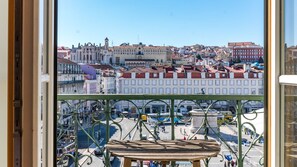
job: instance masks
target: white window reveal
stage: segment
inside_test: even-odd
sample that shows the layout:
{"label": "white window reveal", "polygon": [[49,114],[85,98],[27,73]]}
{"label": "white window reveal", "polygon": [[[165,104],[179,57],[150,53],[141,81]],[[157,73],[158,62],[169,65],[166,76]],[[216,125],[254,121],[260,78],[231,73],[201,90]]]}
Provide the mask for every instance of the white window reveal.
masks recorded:
{"label": "white window reveal", "polygon": [[215,84],[216,86],[220,86],[220,80],[215,80]]}
{"label": "white window reveal", "polygon": [[206,85],[206,81],[204,80],[202,80],[201,83],[202,86],[205,86]]}
{"label": "white window reveal", "polygon": [[175,78],[173,81],[173,85],[177,85],[178,82]]}
{"label": "white window reveal", "polygon": [[149,85],[150,83],[150,82],[147,78],[145,81],[145,85]]}
{"label": "white window reveal", "polygon": [[195,86],[199,85],[199,80],[194,80],[194,84]]}
{"label": "white window reveal", "polygon": [[129,94],[129,89],[128,88],[124,88],[124,94]]}
{"label": "white window reveal", "polygon": [[171,85],[171,80],[167,79],[166,82],[167,87],[169,85]]}
{"label": "white window reveal", "polygon": [[145,88],[145,94],[150,94],[150,89],[149,88]]}
{"label": "white window reveal", "polygon": [[157,81],[156,80],[152,80],[152,85],[156,85]]}
{"label": "white window reveal", "polygon": [[185,89],[184,88],[180,88],[180,94],[185,94]]}
{"label": "white window reveal", "polygon": [[213,85],[213,80],[209,80],[208,83],[208,85]]}
{"label": "white window reveal", "polygon": [[136,94],[136,89],[134,88],[131,89],[131,94]]}
{"label": "white window reveal", "polygon": [[159,94],[164,94],[164,89],[163,88],[159,88]]}
{"label": "white window reveal", "polygon": [[187,94],[193,94],[193,93],[191,88],[187,88]]}
{"label": "white window reveal", "polygon": [[157,89],[156,88],[152,88],[152,94],[156,94],[157,93]]}
{"label": "white window reveal", "polygon": [[185,80],[180,80],[180,85],[184,85],[185,84]]}
{"label": "white window reveal", "polygon": [[198,94],[199,93],[199,89],[198,88],[194,88],[194,94]]}
{"label": "white window reveal", "polygon": [[135,85],[136,83],[136,82],[133,78],[131,81],[131,85]]}
{"label": "white window reveal", "polygon": [[178,89],[177,88],[173,88],[173,94],[178,94]]}
{"label": "white window reveal", "polygon": [[234,84],[234,80],[230,80],[229,83],[230,86],[233,86]]}
{"label": "white window reveal", "polygon": [[188,79],[190,80],[187,80],[187,85],[192,85],[192,80]]}
{"label": "white window reveal", "polygon": [[256,80],[252,80],[251,83],[252,86],[256,86]]}
{"label": "white window reveal", "polygon": [[249,89],[248,88],[244,88],[244,95],[248,95],[249,93]]}
{"label": "white window reveal", "polygon": [[215,90],[215,94],[218,95],[220,94],[220,88],[216,88]]}
{"label": "white window reveal", "polygon": [[225,86],[227,85],[227,81],[226,80],[222,80],[222,85]]}
{"label": "white window reveal", "polygon": [[211,94],[209,95],[213,94],[213,89],[212,88],[208,88],[208,94]]}
{"label": "white window reveal", "polygon": [[138,92],[139,94],[143,94],[143,89],[142,88],[138,88]]}
{"label": "white window reveal", "polygon": [[171,93],[171,89],[170,88],[166,88],[166,93],[169,94]]}
{"label": "white window reveal", "polygon": [[163,79],[159,80],[159,85],[163,85],[163,80],[161,80]]}
{"label": "white window reveal", "polygon": [[241,95],[242,92],[240,91],[242,91],[241,88],[237,88],[236,90],[236,94]]}
{"label": "white window reveal", "polygon": [[223,88],[222,90],[222,94],[225,95],[227,94],[227,88]]}
{"label": "white window reveal", "polygon": [[234,88],[230,88],[229,91],[231,95],[234,94]]}
{"label": "white window reveal", "polygon": [[256,89],[254,88],[252,89],[251,90],[251,94],[254,95],[256,94]]}

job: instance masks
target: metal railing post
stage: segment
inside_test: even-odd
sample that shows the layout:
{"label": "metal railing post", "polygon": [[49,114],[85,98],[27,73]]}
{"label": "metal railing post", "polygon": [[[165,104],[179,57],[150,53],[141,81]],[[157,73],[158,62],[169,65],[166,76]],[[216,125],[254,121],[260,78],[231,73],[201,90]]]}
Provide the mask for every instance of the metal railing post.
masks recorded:
{"label": "metal railing post", "polygon": [[236,107],[237,123],[237,127],[238,143],[238,165],[239,167],[243,167],[243,163],[242,150],[242,131],[241,133],[242,127],[241,119],[242,111],[242,107],[241,100],[236,100]]}
{"label": "metal railing post", "polygon": [[175,138],[175,130],[174,132],[175,127],[173,126],[175,126],[174,119],[174,99],[171,99],[171,108],[170,112],[171,124],[171,140],[174,140]]}
{"label": "metal railing post", "polygon": [[[106,100],[105,110],[106,124],[106,145],[109,142],[110,132],[109,116],[110,112],[110,100]],[[110,159],[109,155],[109,151],[107,150],[106,149],[105,161],[105,165],[108,167],[110,166],[110,162],[109,159]]]}

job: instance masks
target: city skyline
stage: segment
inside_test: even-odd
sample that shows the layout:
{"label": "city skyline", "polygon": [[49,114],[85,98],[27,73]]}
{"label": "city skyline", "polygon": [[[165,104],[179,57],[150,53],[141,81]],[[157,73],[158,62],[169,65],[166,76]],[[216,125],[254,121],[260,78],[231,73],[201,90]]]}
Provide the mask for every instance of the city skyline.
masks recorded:
{"label": "city skyline", "polygon": [[74,1],[66,0],[60,0],[58,3],[58,45],[70,47],[79,43],[83,44],[89,42],[103,45],[105,37],[110,38],[110,46],[117,46],[123,43],[137,44],[141,42],[147,45],[164,46],[175,46],[179,47],[200,44],[208,46],[227,46],[228,42],[250,41],[263,46],[264,34],[264,12],[263,1],[255,0],[246,0],[238,2],[234,0],[226,1],[220,1],[216,0],[200,3],[194,0],[190,0],[186,3],[179,1],[151,1],[145,0],[141,1],[135,0],[121,1],[117,0],[105,1],[100,1],[90,0],[86,1],[78,0]]}

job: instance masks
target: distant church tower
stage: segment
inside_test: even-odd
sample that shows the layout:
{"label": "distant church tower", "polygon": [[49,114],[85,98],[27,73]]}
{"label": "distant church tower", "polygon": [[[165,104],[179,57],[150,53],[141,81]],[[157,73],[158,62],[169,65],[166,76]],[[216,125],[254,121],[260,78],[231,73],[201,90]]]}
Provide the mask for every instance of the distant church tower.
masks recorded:
{"label": "distant church tower", "polygon": [[109,40],[106,36],[105,41],[105,45],[104,47],[107,51],[109,47]]}

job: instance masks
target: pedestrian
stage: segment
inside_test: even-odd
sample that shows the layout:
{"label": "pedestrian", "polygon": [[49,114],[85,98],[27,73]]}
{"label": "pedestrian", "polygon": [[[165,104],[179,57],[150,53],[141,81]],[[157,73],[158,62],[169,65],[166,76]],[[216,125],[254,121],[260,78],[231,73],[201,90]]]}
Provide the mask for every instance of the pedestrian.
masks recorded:
{"label": "pedestrian", "polygon": [[231,166],[234,167],[235,164],[233,160],[231,162]]}
{"label": "pedestrian", "polygon": [[186,140],[186,137],[184,136],[183,140]]}

